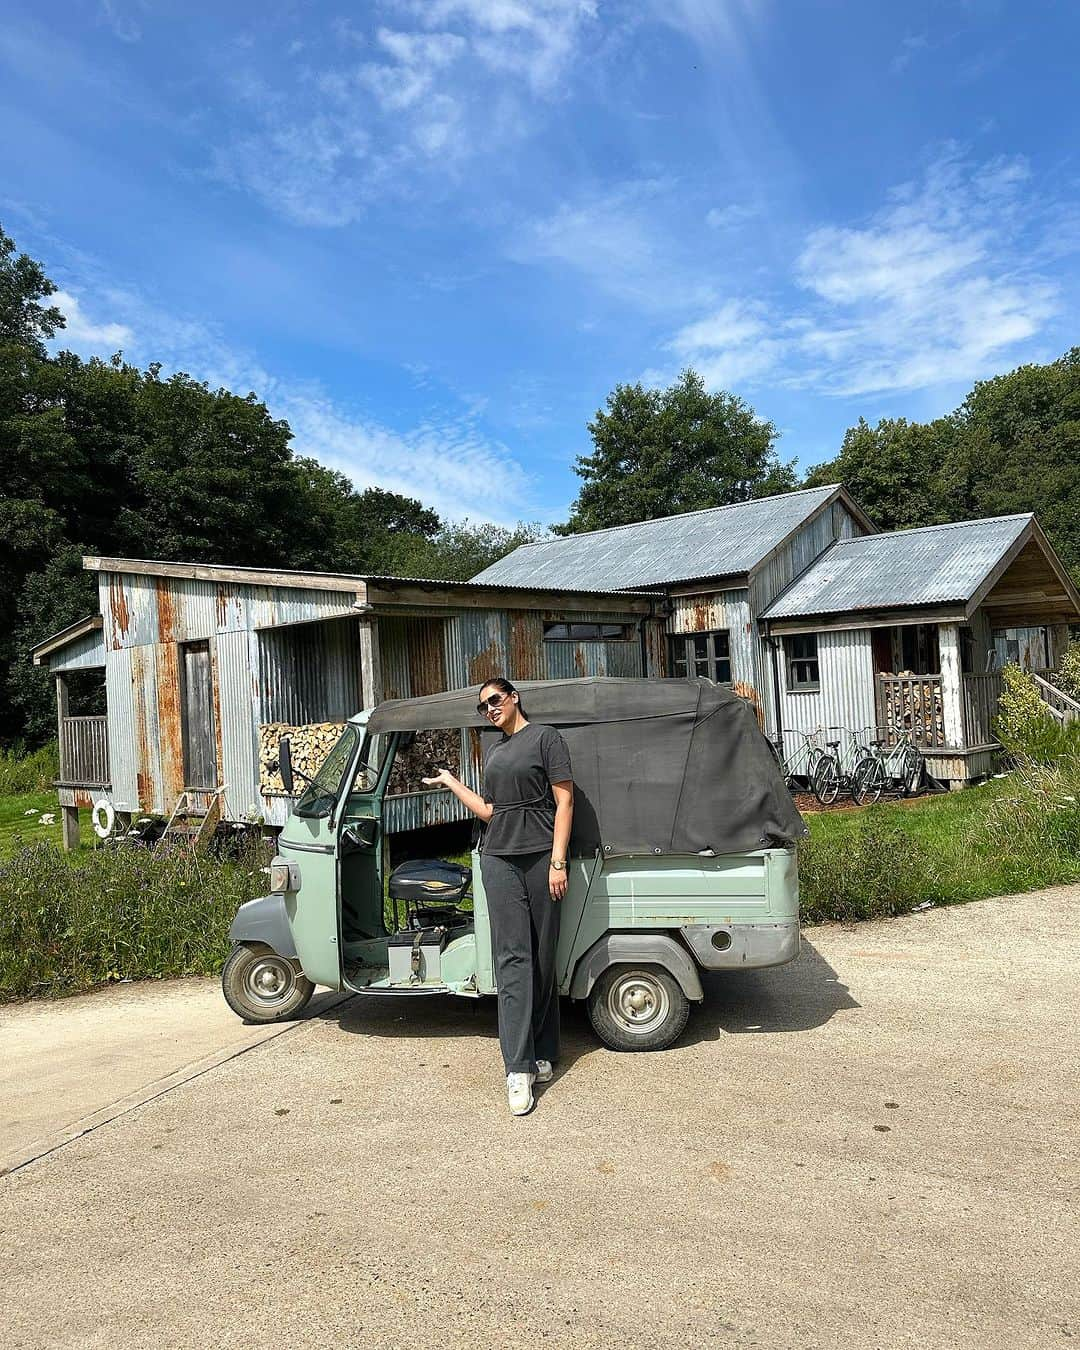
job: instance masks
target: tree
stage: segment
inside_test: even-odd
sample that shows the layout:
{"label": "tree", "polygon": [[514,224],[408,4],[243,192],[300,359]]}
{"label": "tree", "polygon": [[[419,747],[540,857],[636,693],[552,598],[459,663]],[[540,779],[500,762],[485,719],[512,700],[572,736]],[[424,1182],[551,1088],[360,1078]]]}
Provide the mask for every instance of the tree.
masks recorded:
{"label": "tree", "polygon": [[775,451],[776,429],[736,396],[722,391],[710,393],[697,373],[688,369],[667,390],[649,389],[640,384],[618,384],[588,426],[595,448],[591,455],[577,457],[574,468],[583,483],[567,524],[559,533],[575,533],[737,502],[788,490],[797,485],[792,466],[778,462]]}
{"label": "tree", "polygon": [[846,433],[838,458],[811,470],[804,485],[841,481],[881,527],[889,529],[1034,511],[1075,579],[1080,583],[1080,346],[1046,365],[1029,365],[976,384],[957,411],[927,424],[885,419],[872,428],[864,420]]}
{"label": "tree", "polygon": [[540,525],[520,523],[512,529],[490,523],[472,524],[465,522],[444,524],[433,536],[425,539],[415,534],[404,534],[400,536],[392,553],[392,574],[405,577],[415,577],[436,580],[468,580],[523,544],[535,542],[545,534]]}

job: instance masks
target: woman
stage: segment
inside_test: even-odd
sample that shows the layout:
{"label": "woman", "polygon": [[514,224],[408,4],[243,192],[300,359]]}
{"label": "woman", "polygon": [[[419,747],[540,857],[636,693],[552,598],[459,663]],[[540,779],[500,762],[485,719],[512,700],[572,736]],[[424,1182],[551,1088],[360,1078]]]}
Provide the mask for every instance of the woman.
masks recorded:
{"label": "woman", "polygon": [[559,1054],[559,1012],[555,962],[559,923],[559,904],[567,889],[566,861],[573,813],[573,785],[569,752],[562,736],[553,728],[529,722],[516,689],[507,679],[495,678],[480,687],[478,712],[503,733],[485,754],[483,797],[469,789],[445,769],[423,782],[446,787],[486,825],[481,847],[481,868],[491,929],[498,998],[500,1043],[506,1071],[510,1112],[521,1116],[533,1108],[532,1083],[549,1081]]}

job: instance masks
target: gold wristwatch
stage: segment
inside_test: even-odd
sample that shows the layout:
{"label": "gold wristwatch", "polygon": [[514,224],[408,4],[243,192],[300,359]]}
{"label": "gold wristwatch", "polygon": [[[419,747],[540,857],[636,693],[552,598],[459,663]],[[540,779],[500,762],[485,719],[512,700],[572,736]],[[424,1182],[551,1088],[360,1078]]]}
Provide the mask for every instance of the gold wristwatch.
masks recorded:
{"label": "gold wristwatch", "polygon": [[565,870],[566,864],[565,860],[559,861],[552,859],[550,865],[554,870],[561,871]]}

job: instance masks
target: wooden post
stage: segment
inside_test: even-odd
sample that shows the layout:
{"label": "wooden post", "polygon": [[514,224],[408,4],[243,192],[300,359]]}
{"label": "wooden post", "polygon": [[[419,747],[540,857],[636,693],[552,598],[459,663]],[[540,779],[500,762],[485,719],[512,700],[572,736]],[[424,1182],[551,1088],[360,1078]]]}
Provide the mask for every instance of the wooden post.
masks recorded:
{"label": "wooden post", "polygon": [[960,627],[957,623],[938,624],[942,706],[944,739],[947,746],[961,748],[965,746],[964,726],[963,687],[960,642]]}
{"label": "wooden post", "polygon": [[64,851],[72,851],[78,849],[80,845],[80,833],[79,810],[77,806],[66,806],[61,806],[62,820],[62,842]]}
{"label": "wooden post", "polygon": [[361,697],[364,708],[372,708],[383,699],[383,684],[377,620],[371,616],[359,619],[360,654],[361,666]]}
{"label": "wooden post", "polygon": [[[65,761],[65,746],[64,723],[69,714],[69,689],[66,677],[63,673],[55,673],[58,735],[60,751],[60,777],[62,781],[65,777],[65,770],[71,768]],[[65,852],[77,849],[80,843],[79,807],[61,805],[62,837],[62,845]]]}

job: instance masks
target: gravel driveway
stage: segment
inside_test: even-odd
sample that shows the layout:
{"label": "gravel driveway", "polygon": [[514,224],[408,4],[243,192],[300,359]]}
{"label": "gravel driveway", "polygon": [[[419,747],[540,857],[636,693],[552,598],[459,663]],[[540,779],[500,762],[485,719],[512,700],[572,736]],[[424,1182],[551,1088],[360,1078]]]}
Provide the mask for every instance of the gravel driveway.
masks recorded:
{"label": "gravel driveway", "polygon": [[1078,1140],[1077,887],[844,928],[810,928],[798,963],[777,971],[715,977],[680,1046],[659,1055],[615,1055],[598,1047],[580,1010],[566,1008],[566,1060],[530,1118],[512,1119],[505,1108],[491,1002],[353,1000],[221,1064],[0,1180],[0,1315],[6,1347],[385,1347],[624,1346],[903,1347],[1048,1347],[1080,1344],[1077,1256]]}

